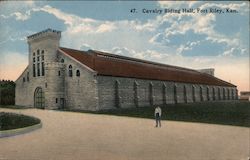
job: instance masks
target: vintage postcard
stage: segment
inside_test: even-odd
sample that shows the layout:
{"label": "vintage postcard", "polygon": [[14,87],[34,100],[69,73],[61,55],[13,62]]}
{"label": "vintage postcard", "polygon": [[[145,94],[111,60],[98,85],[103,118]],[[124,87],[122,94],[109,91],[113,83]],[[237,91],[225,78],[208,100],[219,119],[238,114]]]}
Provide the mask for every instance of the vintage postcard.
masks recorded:
{"label": "vintage postcard", "polygon": [[249,20],[249,1],[0,1],[0,149],[0,160],[107,160],[224,160],[250,160],[250,93]]}

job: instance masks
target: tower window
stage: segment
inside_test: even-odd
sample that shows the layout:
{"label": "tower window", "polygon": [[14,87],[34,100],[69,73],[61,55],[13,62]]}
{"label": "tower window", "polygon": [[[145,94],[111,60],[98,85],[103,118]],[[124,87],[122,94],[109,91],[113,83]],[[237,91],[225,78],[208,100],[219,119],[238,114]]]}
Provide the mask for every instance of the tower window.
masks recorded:
{"label": "tower window", "polygon": [[41,56],[42,62],[44,59],[44,55]]}
{"label": "tower window", "polygon": [[29,81],[29,72],[27,72],[27,81]]}
{"label": "tower window", "polygon": [[72,67],[73,66],[69,65],[69,72],[68,70],[69,74],[69,77],[72,77],[73,75],[72,71]]}
{"label": "tower window", "polygon": [[38,63],[40,61],[40,57],[38,55],[37,59]]}
{"label": "tower window", "polygon": [[35,57],[33,57],[33,62],[35,62]]}
{"label": "tower window", "polygon": [[80,71],[78,69],[76,72],[76,76],[79,77],[80,77]]}
{"label": "tower window", "polygon": [[61,63],[64,63],[64,59],[61,59]]}
{"label": "tower window", "polygon": [[33,56],[35,56],[35,52],[33,52]]}
{"label": "tower window", "polygon": [[59,70],[58,72],[58,76],[60,76],[61,75]]}
{"label": "tower window", "polygon": [[56,103],[58,103],[58,98],[56,98]]}
{"label": "tower window", "polygon": [[33,77],[36,77],[36,68],[34,63],[33,66]]}
{"label": "tower window", "polygon": [[43,51],[42,49],[41,54],[44,54],[44,50]]}
{"label": "tower window", "polygon": [[41,63],[42,67],[42,75],[43,77],[45,72],[44,67],[44,62]]}
{"label": "tower window", "polygon": [[37,53],[37,55],[40,55],[40,50],[38,48]]}
{"label": "tower window", "polygon": [[37,76],[40,76],[40,63],[37,63]]}

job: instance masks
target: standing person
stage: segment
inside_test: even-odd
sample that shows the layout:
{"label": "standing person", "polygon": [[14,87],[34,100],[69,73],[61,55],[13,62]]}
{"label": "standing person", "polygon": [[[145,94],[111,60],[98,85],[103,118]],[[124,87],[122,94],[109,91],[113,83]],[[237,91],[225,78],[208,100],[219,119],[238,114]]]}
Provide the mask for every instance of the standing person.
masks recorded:
{"label": "standing person", "polygon": [[155,109],[155,113],[156,125],[155,127],[159,127],[157,126],[161,127],[161,114],[162,112],[160,107],[158,105]]}

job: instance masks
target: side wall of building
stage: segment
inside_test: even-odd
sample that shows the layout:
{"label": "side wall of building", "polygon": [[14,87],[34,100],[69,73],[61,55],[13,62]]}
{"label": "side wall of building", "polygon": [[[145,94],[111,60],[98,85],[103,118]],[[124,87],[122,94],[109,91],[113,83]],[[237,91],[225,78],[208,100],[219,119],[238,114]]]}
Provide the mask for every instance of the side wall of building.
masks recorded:
{"label": "side wall of building", "polygon": [[[231,100],[236,99],[236,88],[232,87],[212,86],[196,84],[171,82],[167,81],[147,80],[132,78],[128,78],[105,76],[97,76],[97,80],[99,103],[99,109],[125,108],[134,107],[143,107],[156,105],[160,105],[180,103],[188,103],[208,101],[227,100]],[[225,94],[225,99],[223,99],[223,89],[229,92],[229,96],[226,97],[227,94]]]}
{"label": "side wall of building", "polygon": [[[76,110],[98,110],[98,96],[96,84],[95,73],[87,68],[85,66],[64,54],[60,53],[59,55],[58,53],[58,60],[59,62],[64,61],[63,63],[65,66],[65,70],[63,74],[65,79],[64,87],[65,99],[65,105],[67,109]],[[79,72],[80,75],[78,77],[76,72]],[[72,70],[72,76],[70,76],[71,72]]]}

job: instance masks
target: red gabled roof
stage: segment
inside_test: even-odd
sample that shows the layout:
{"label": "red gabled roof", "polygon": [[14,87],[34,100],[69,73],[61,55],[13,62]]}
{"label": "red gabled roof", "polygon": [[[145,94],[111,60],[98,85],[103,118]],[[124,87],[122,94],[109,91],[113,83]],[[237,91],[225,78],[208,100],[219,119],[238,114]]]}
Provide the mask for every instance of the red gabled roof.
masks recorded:
{"label": "red gabled roof", "polygon": [[59,47],[63,52],[68,55],[97,72],[98,75],[125,77],[145,79],[158,80],[172,81],[188,83],[192,83],[212,85],[225,86],[236,87],[232,84],[219,79],[213,76],[190,69],[174,66],[157,63],[128,57],[116,55],[111,54],[98,51],[88,50],[90,51],[81,51],[67,48]]}

